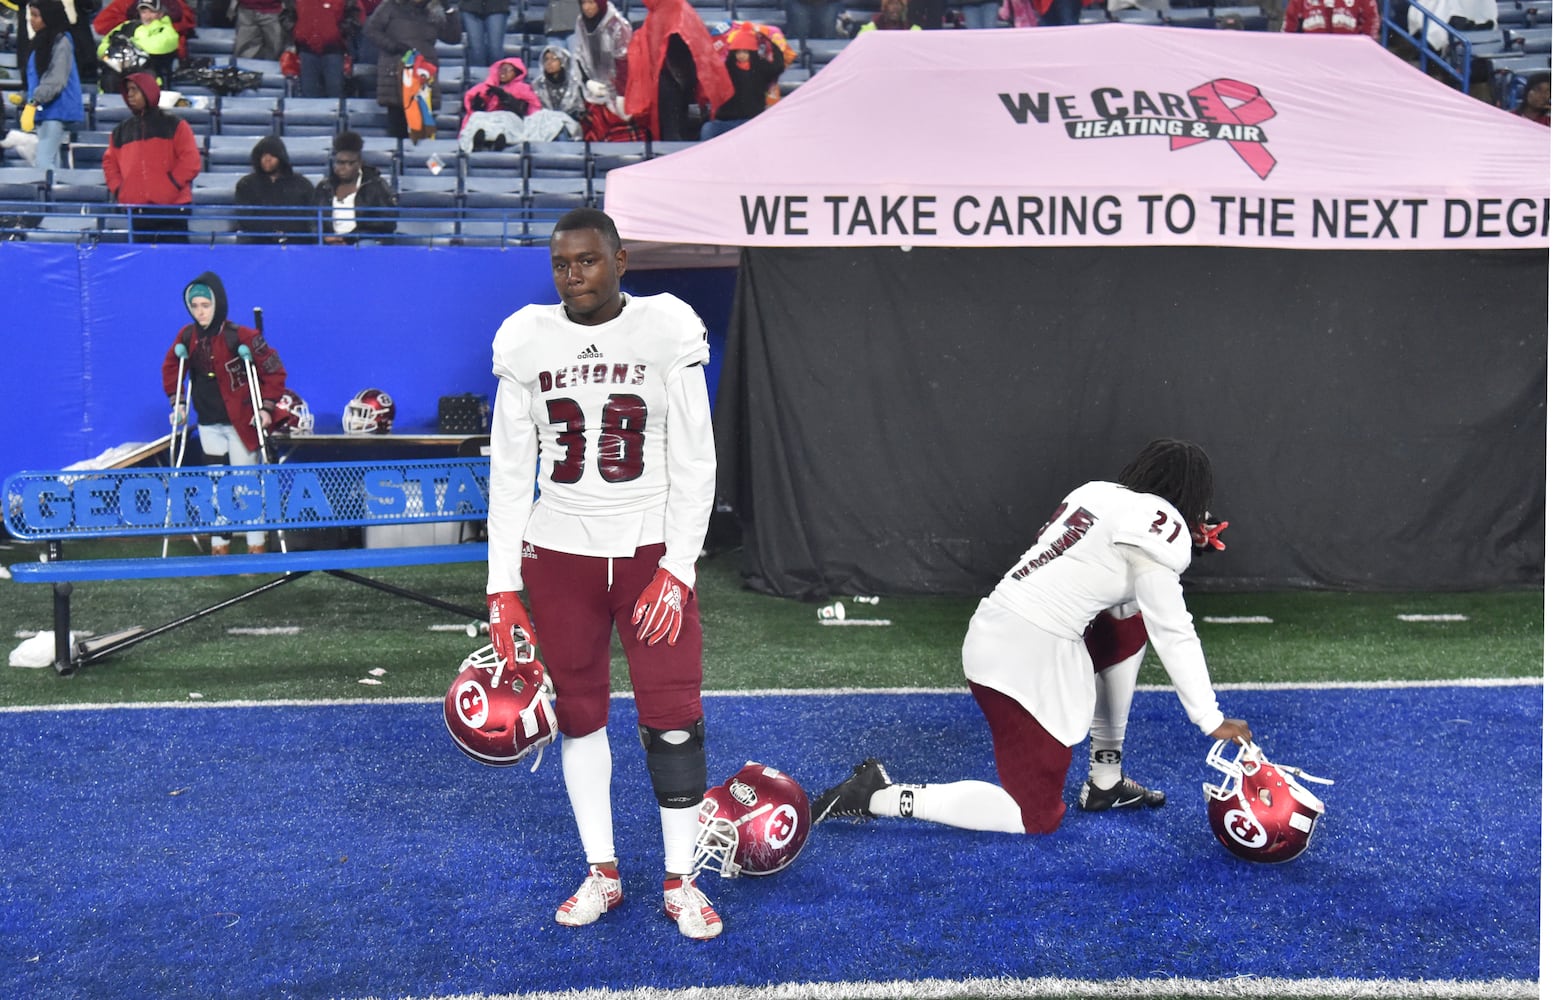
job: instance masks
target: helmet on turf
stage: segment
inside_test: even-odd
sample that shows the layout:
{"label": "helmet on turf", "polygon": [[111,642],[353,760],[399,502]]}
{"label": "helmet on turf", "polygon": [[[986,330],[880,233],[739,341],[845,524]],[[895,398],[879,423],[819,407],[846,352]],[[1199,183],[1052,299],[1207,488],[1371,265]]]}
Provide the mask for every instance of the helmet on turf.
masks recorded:
{"label": "helmet on turf", "polygon": [[1324,812],[1324,803],[1300,783],[1299,778],[1331,785],[1331,780],[1304,773],[1298,768],[1269,762],[1255,743],[1233,744],[1237,751],[1233,759],[1224,755],[1229,742],[1219,739],[1208,752],[1207,764],[1226,775],[1221,785],[1202,784],[1211,827],[1217,839],[1234,855],[1253,862],[1273,863],[1289,861],[1303,853],[1312,838],[1317,821]]}
{"label": "helmet on turf", "polygon": [[302,436],[311,435],[314,429],[314,417],[305,401],[293,389],[287,388],[282,393],[275,405],[272,424],[270,429],[271,433]]}
{"label": "helmet on turf", "polygon": [[714,870],[724,877],[773,874],[789,866],[803,848],[811,823],[808,797],[796,781],[780,770],[750,761],[728,781],[707,791],[700,808],[700,827],[696,843],[695,870]]}
{"label": "helmet on turf", "polygon": [[342,417],[343,431],[349,435],[388,434],[391,430],[395,412],[395,405],[391,396],[382,390],[374,388],[360,390],[347,404]]}
{"label": "helmet on turf", "polygon": [[[546,684],[538,687],[525,683],[521,672],[505,668],[489,644],[467,657],[444,699],[444,721],[454,741],[465,754],[485,764],[500,766],[514,765],[532,752],[540,751],[532,769],[538,770],[543,748],[558,738],[558,725]],[[517,656],[522,663],[534,662],[536,656],[533,646],[524,639],[518,643]]]}

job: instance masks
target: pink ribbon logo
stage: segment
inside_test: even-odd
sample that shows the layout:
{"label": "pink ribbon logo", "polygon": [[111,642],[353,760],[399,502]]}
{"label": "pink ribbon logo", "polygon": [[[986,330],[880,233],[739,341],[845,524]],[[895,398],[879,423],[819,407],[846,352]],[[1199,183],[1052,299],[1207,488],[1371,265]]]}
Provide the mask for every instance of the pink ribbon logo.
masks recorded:
{"label": "pink ribbon logo", "polygon": [[[1277,113],[1257,87],[1233,79],[1218,79],[1188,91],[1204,120],[1215,125],[1236,126],[1254,126],[1274,117]],[[1229,139],[1228,143],[1240,157],[1261,179],[1265,180],[1276,164],[1276,160],[1262,142],[1245,139]],[[1170,138],[1170,149],[1174,151],[1208,141],[1213,135],[1174,137]],[[1228,100],[1239,102],[1235,108],[1229,107]]]}

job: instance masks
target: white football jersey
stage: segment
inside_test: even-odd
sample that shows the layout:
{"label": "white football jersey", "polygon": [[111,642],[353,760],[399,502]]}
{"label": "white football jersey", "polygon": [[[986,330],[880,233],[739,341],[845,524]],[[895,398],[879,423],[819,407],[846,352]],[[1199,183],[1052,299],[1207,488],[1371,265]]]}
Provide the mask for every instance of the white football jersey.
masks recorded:
{"label": "white football jersey", "polygon": [[[561,304],[527,306],[506,319],[493,342],[493,371],[500,378],[492,432],[489,591],[521,589],[520,543],[587,555],[623,557],[641,545],[665,542],[670,550],[661,563],[688,585],[694,586],[694,563],[703,544],[715,487],[715,457],[703,367],[710,358],[704,324],[689,305],[670,294],[626,298],[619,317],[592,327],[571,322]],[[539,498],[529,508],[537,484]]]}
{"label": "white football jersey", "polygon": [[1116,483],[1095,481],[1071,491],[1032,545],[1004,576],[978,609],[963,649],[967,678],[1015,697],[1053,735],[1070,747],[1083,739],[1095,705],[1094,669],[1082,644],[1083,632],[1098,614],[1116,608],[1119,616],[1142,612],[1147,632],[1191,720],[1208,733],[1223,722],[1178,578],[1191,559],[1191,528],[1171,504],[1157,496],[1132,491]]}
{"label": "white football jersey", "polygon": [[1154,495],[1135,492],[1119,484],[1097,481],[1078,487],[1067,496],[1035,542],[1002,578],[990,599],[1048,631],[1067,638],[1081,638],[1090,621],[1100,612],[1135,600],[1127,555],[1115,547],[1120,543],[1135,546],[1150,558],[1180,575],[1191,559],[1191,533],[1184,519],[1168,501]]}

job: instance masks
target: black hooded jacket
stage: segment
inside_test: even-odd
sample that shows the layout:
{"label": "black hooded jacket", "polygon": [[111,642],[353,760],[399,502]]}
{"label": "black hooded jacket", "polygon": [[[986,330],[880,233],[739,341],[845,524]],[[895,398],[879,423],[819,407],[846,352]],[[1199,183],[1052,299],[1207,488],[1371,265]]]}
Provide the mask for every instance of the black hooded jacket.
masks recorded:
{"label": "black hooded jacket", "polygon": [[[285,145],[281,137],[270,135],[258,139],[251,153],[252,171],[238,181],[235,191],[239,231],[245,235],[239,239],[245,243],[284,242],[289,238],[312,234],[316,229],[315,213],[310,212],[313,200],[313,185],[304,177],[293,171]],[[259,161],[266,153],[278,158],[279,164],[273,176],[263,173]]]}

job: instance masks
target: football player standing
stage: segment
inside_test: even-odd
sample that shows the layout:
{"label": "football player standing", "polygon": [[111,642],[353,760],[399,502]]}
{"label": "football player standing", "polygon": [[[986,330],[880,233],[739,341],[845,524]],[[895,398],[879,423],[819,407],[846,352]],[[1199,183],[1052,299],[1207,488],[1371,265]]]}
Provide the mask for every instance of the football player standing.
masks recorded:
{"label": "football player standing", "polygon": [[[617,629],[627,659],[651,784],[659,805],[665,860],[663,911],[687,938],[706,939],[721,933],[722,921],[693,880],[699,809],[707,784],[702,703],[702,636],[695,588],[695,562],[701,552],[713,504],[715,461],[709,401],[703,369],[709,358],[705,326],[689,305],[669,294],[633,297],[620,291],[628,260],[613,220],[600,210],[579,208],[561,217],[549,246],[558,305],[527,305],[504,321],[493,340],[494,372],[499,377],[491,439],[488,596],[492,640],[498,658],[515,663],[513,628],[535,634],[518,592],[525,589],[541,631],[536,639],[554,685],[564,780],[589,870],[580,887],[555,913],[559,924],[589,925],[623,900],[609,797],[613,761],[605,729],[610,701],[610,632]],[[537,685],[542,668],[536,660],[529,668]]]}
{"label": "football player standing", "polygon": [[1225,525],[1209,523],[1214,478],[1207,454],[1196,444],[1162,438],[1149,443],[1123,470],[1117,482],[1092,481],[1069,493],[1032,545],[977,608],[962,647],[963,668],[972,693],[989,724],[999,784],[973,780],[927,785],[894,784],[876,757],[863,761],[847,780],[821,794],[814,803],[814,823],[833,817],[905,816],[969,829],[1021,833],[1050,833],[1058,827],[1066,810],[1061,794],[1073,747],[1089,735],[1091,746],[1089,776],[1079,795],[1079,808],[1088,811],[1162,806],[1166,795],[1122,775],[1122,745],[1145,643],[1152,641],[1190,721],[1212,739],[1251,741],[1251,730],[1244,720],[1228,718],[1219,709],[1200,644],[1183,597],[1180,577],[1190,562],[1193,545],[1223,549],[1218,535]]}

